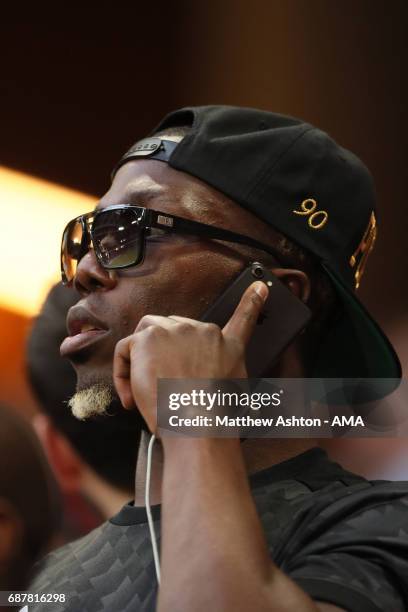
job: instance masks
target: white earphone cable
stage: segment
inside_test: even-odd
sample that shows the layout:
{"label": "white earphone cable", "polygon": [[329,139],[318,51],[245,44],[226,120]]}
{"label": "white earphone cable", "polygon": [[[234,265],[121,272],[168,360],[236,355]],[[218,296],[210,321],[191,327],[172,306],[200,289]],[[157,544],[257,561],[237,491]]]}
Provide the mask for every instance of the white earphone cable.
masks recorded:
{"label": "white earphone cable", "polygon": [[151,477],[152,459],[154,443],[156,438],[152,435],[149,442],[147,456],[146,478],[145,491],[145,503],[152,548],[156,574],[158,584],[160,585],[160,562],[158,549],[154,525],[150,504],[150,485]]}

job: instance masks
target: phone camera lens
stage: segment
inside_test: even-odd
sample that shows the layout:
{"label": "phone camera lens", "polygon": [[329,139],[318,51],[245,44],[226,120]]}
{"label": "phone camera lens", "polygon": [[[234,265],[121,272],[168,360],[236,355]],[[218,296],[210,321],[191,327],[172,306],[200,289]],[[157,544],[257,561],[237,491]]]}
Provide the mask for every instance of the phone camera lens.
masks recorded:
{"label": "phone camera lens", "polygon": [[252,269],[252,274],[257,278],[263,278],[264,276],[264,274],[262,266],[259,264],[254,264],[253,268]]}

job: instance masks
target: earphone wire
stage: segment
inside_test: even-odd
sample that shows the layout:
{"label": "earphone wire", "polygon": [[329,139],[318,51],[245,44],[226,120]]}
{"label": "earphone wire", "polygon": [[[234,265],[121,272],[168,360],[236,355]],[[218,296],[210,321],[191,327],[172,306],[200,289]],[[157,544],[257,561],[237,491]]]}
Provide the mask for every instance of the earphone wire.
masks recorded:
{"label": "earphone wire", "polygon": [[151,511],[150,502],[150,487],[151,477],[152,459],[154,443],[156,438],[152,435],[149,442],[147,456],[146,478],[145,493],[145,501],[146,511],[151,541],[156,574],[158,584],[160,585],[160,562],[154,523]]}

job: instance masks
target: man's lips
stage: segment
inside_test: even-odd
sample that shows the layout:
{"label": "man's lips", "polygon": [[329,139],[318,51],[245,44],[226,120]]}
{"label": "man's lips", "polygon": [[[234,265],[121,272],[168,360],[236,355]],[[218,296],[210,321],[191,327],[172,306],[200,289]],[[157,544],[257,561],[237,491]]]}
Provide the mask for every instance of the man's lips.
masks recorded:
{"label": "man's lips", "polygon": [[76,305],[69,310],[67,318],[67,327],[69,336],[65,338],[60,347],[60,352],[63,357],[69,356],[95,343],[103,337],[107,335],[109,332],[105,324],[100,321],[90,313],[87,309],[80,305]]}

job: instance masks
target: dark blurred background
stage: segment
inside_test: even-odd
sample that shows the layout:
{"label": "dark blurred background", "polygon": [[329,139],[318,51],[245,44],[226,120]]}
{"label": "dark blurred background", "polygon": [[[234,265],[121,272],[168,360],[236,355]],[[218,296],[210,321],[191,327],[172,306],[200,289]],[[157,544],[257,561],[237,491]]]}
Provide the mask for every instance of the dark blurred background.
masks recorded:
{"label": "dark blurred background", "polygon": [[[405,369],[408,362],[408,251],[407,247],[408,211],[406,190],[408,120],[407,60],[408,4],[405,0],[251,0],[221,0],[161,2],[156,2],[56,4],[39,3],[3,13],[0,23],[0,103],[2,122],[0,145],[0,164],[97,196],[107,189],[111,167],[127,147],[154,127],[163,114],[182,105],[217,103],[254,106],[301,117],[325,130],[365,161],[375,177],[381,214],[379,238],[360,290],[361,298],[388,333],[400,353]],[[23,345],[29,318],[3,308],[0,312],[0,325],[2,332],[0,398],[28,413],[35,408],[23,378]]]}

